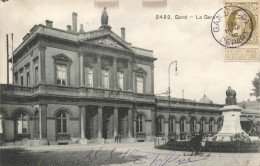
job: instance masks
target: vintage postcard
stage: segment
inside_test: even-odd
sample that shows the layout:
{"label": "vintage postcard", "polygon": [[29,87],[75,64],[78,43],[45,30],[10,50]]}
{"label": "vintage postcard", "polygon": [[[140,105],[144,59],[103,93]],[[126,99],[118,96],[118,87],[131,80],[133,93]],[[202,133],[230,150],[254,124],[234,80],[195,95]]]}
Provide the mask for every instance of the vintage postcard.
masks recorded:
{"label": "vintage postcard", "polygon": [[259,17],[260,9],[259,0],[83,0],[0,0],[0,166],[16,165],[21,166],[49,165],[58,166],[89,165],[158,166],[190,165],[195,166],[260,166],[260,43]]}

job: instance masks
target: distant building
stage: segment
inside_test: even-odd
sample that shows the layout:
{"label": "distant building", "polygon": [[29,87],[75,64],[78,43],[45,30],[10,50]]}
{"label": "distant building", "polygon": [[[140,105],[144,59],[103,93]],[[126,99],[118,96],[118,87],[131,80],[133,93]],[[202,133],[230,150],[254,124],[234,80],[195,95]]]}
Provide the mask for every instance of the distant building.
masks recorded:
{"label": "distant building", "polygon": [[177,136],[184,140],[186,135],[196,131],[201,131],[205,134],[218,132],[222,125],[221,109],[224,105],[214,104],[206,95],[198,102],[186,99],[171,98],[170,107],[168,97],[154,96],[154,60],[153,51],[133,46],[125,40],[125,28],[121,28],[121,37],[115,34],[107,23],[106,14],[102,16],[102,26],[97,30],[85,32],[82,25],[77,29],[77,13],[72,13],[72,28],[69,24],[66,31],[54,28],[52,21],[46,20],[46,25],[36,25],[24,36],[23,41],[14,52],[14,84],[0,84],[0,134],[1,142],[14,142],[19,144],[26,138],[30,139],[33,144],[43,144],[47,142],[51,144],[66,143],[84,143],[113,141],[115,136],[121,135],[123,141],[136,141],[151,140],[157,136]]}
{"label": "distant building", "polygon": [[242,129],[247,132],[249,132],[251,129],[253,124],[252,123],[256,124],[260,126],[260,110],[259,103],[256,101],[250,101],[249,99],[246,101],[238,102],[238,105],[242,108],[243,108],[241,116],[241,121]]}

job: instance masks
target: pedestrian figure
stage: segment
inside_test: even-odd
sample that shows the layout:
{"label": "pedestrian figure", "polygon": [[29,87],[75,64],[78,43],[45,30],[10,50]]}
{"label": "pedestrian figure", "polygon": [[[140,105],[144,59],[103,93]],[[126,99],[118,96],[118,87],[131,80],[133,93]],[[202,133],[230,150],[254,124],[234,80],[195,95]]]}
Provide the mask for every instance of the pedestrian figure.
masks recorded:
{"label": "pedestrian figure", "polygon": [[118,133],[115,138],[115,142],[117,143],[121,143],[121,135],[122,134]]}

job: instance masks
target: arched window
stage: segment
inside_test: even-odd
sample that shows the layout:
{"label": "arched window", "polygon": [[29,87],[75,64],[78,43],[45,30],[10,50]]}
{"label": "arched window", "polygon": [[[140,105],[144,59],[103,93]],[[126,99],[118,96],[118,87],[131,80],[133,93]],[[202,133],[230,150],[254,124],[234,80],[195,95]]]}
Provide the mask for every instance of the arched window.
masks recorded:
{"label": "arched window", "polygon": [[174,131],[175,119],[174,118],[170,118],[169,121],[169,132],[176,132]]}
{"label": "arched window", "polygon": [[200,131],[202,131],[203,133],[205,126],[205,119],[201,119],[200,122]]}
{"label": "arched window", "polygon": [[213,132],[213,130],[214,120],[212,118],[209,122],[209,132]]}
{"label": "arched window", "polygon": [[180,132],[185,132],[185,119],[183,117],[180,121]]}
{"label": "arched window", "polygon": [[0,115],[0,134],[4,133],[3,132],[3,117],[1,113]]}
{"label": "arched window", "polygon": [[60,111],[57,115],[57,133],[61,134],[66,133],[68,133],[68,121],[69,117],[67,113],[64,111]]}
{"label": "arched window", "polygon": [[28,115],[24,112],[19,112],[16,117],[17,133],[18,134],[28,134],[29,130],[29,119]]}
{"label": "arched window", "polygon": [[196,131],[196,119],[192,118],[190,122],[190,132],[192,133]]}
{"label": "arched window", "polygon": [[163,133],[164,124],[164,120],[163,117],[159,117],[157,122],[158,132],[159,133]]}
{"label": "arched window", "polygon": [[145,131],[144,128],[145,123],[145,119],[144,115],[141,115],[141,114],[137,116],[136,127],[136,131],[137,133],[141,133]]}
{"label": "arched window", "polygon": [[223,121],[224,120],[220,119],[218,121],[218,131],[220,131],[222,127],[223,123]]}

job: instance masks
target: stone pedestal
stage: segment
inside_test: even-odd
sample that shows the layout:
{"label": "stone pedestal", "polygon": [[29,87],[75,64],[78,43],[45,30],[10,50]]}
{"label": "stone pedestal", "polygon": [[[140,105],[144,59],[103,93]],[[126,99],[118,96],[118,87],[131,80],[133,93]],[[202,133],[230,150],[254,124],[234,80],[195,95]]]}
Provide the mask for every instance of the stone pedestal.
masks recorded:
{"label": "stone pedestal", "polygon": [[240,115],[242,110],[243,109],[236,105],[226,105],[228,106],[224,106],[221,110],[224,117],[223,125],[221,130],[218,132],[217,137],[217,141],[230,141],[230,136],[232,136],[236,134],[237,133],[243,133],[244,135],[248,135],[242,130],[240,122]]}
{"label": "stone pedestal", "polygon": [[88,145],[88,139],[81,138],[80,140],[79,138],[79,144],[84,145]]}

